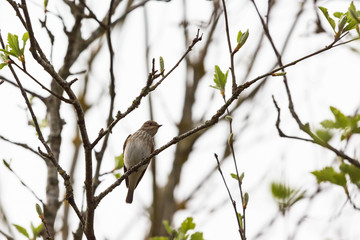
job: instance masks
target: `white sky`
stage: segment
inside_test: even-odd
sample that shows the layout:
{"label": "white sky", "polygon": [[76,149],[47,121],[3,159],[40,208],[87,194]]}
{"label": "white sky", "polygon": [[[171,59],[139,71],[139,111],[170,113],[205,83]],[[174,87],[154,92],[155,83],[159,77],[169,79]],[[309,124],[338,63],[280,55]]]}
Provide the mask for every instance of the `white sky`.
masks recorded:
{"label": "white sky", "polygon": [[[251,240],[276,213],[276,206],[269,189],[271,181],[285,179],[291,186],[305,188],[310,195],[316,188],[316,179],[309,173],[332,163],[334,155],[311,144],[280,138],[274,126],[277,114],[270,96],[275,96],[282,109],[282,127],[285,132],[294,135],[302,135],[287,111],[287,100],[281,78],[270,78],[268,84],[261,91],[252,103],[247,103],[234,116],[236,154],[239,162],[240,172],[245,171],[243,189],[251,195],[247,212],[247,237]],[[296,109],[302,120],[316,126],[324,119],[331,118],[330,105],[338,108],[350,116],[359,106],[359,54],[350,50],[350,46],[359,50],[359,42],[337,48],[288,68],[287,72]],[[148,232],[149,222],[144,212],[151,202],[151,173],[148,171],[135,193],[135,199],[132,205],[125,204],[126,189],[123,184],[105,198],[96,211],[95,230],[98,239],[141,239]],[[132,13],[123,28],[114,30],[112,35],[115,53],[115,70],[117,89],[116,110],[125,110],[143,86],[147,76],[144,58],[144,28],[143,11],[139,9]],[[317,197],[310,210],[307,220],[300,228],[296,239],[358,239],[360,214],[348,205],[342,189],[324,184],[326,190]],[[174,223],[177,227],[186,217],[192,216],[197,224],[196,229],[203,232],[206,240],[238,239],[236,220],[220,176],[216,173],[207,182],[205,186],[189,204],[189,210],[179,211],[175,216]],[[163,56],[167,71],[185,51],[183,35],[179,23],[182,19],[182,2],[174,0],[170,3],[148,2],[150,56],[156,58]],[[181,199],[191,192],[196,182],[202,179],[216,164],[213,153],[221,154],[228,129],[224,123],[220,123],[207,133],[195,146],[194,150],[184,168],[180,186],[175,191],[176,198]],[[177,134],[174,124],[180,117],[184,92],[184,64],[177,69],[153,95],[156,121],[164,125],[156,136],[157,146],[164,144]],[[0,134],[12,140],[27,143],[35,149],[40,145],[33,128],[27,126],[29,115],[18,89],[4,83],[0,88]],[[40,223],[34,208],[36,200],[1,163],[0,168],[0,199],[11,223],[15,223],[30,229],[30,222]],[[250,1],[229,1],[228,8],[232,39],[235,43],[237,31],[249,29],[250,36],[245,46],[236,56],[236,72],[238,79],[242,78],[262,30],[259,20]],[[200,85],[197,97],[198,101],[193,110],[197,118],[206,110],[209,117],[223,104],[219,94],[209,107],[208,101],[215,90],[207,86],[212,84],[213,70],[215,63],[225,70],[230,65],[222,17],[219,21],[213,44],[206,62],[207,75]],[[104,127],[107,113],[108,98],[100,96],[108,89],[109,69],[107,52],[103,51],[95,63],[96,68],[92,71],[88,101],[96,106],[88,112],[87,122],[90,138],[95,139],[100,128]],[[45,200],[45,163],[33,154],[0,140],[0,158],[12,162],[11,166],[41,198]],[[304,14],[283,58],[286,63],[326,46],[333,41],[330,34],[314,34],[312,5],[309,0]],[[111,137],[102,168],[103,173],[113,168],[113,157],[122,153],[122,144],[128,134],[136,130],[148,118],[147,99],[144,104],[118,124]],[[300,1],[279,0],[272,13],[270,29],[276,45],[281,48]],[[294,207],[286,218],[280,218],[261,239],[285,239],[294,232],[299,217],[307,207],[307,199]],[[71,107],[63,104],[61,110],[68,124],[64,126],[63,141],[60,164],[68,170],[73,152],[71,140],[74,134],[74,115]],[[187,15],[192,22],[189,27],[190,36],[195,36],[198,21],[208,21],[211,1],[188,1]],[[24,30],[6,1],[0,1],[0,29],[4,39],[9,31],[21,36]],[[50,27],[57,33],[53,61],[57,69],[62,63],[67,39],[61,34],[62,26],[58,19],[49,16]],[[249,79],[268,72],[276,59],[267,42]],[[170,170],[172,155],[175,148],[171,147],[157,156],[159,184],[164,183]],[[44,30],[39,28],[37,18],[43,18],[43,12],[34,2],[28,2],[37,37],[44,50],[50,45]],[[51,79],[36,65],[27,50],[27,68],[47,86]],[[76,201],[80,206],[84,165],[81,159],[75,178]],[[320,1],[319,5],[327,7],[330,12],[347,10],[350,1]],[[234,172],[232,161],[226,161],[222,167],[232,191],[239,203],[238,190],[228,173]],[[107,9],[108,2],[89,1],[89,6],[102,16]],[[68,9],[56,1],[50,1],[49,10],[64,15]],[[88,53],[83,53],[71,71],[76,72],[84,69]],[[44,108],[39,101],[35,101],[33,107],[39,119],[45,118]],[[195,57],[205,42],[207,31],[201,29],[205,39],[196,46],[190,56]],[[41,92],[40,88],[28,79],[23,79],[26,87]],[[114,177],[108,176],[98,190],[103,189],[114,181]],[[85,33],[97,25],[93,20],[84,25]],[[244,127],[244,118],[250,114],[251,124]],[[324,28],[331,34],[331,30],[321,15]],[[4,68],[0,73],[11,78],[9,70]],[[71,26],[73,20],[69,17],[64,19],[67,26]],[[77,227],[77,221],[73,221],[72,230]],[[358,154],[358,150],[353,150],[349,155]],[[75,90],[80,85],[80,81],[74,85]],[[260,5],[263,14],[266,6]],[[358,199],[356,190],[351,193]],[[76,218],[71,210],[72,220]],[[60,209],[58,224],[62,213]],[[343,146],[334,142],[334,146]],[[64,191],[60,183],[63,197]]]}

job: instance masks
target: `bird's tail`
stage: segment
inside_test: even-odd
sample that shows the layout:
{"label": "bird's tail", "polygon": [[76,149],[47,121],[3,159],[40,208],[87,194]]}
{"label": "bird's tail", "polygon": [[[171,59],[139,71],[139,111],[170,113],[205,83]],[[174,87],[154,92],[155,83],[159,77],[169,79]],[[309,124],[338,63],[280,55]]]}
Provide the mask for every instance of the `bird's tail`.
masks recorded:
{"label": "bird's tail", "polygon": [[134,190],[130,188],[129,187],[126,199],[126,203],[127,203],[131,204],[133,200],[133,198]]}

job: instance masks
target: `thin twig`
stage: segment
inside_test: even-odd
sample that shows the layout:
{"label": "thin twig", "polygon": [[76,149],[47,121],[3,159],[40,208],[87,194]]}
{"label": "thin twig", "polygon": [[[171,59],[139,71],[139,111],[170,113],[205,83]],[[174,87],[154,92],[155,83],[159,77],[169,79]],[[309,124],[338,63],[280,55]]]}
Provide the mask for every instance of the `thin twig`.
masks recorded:
{"label": "thin twig", "polygon": [[[44,138],[40,127],[38,123],[37,118],[34,112],[31,104],[27,96],[26,92],[21,83],[14,69],[10,64],[9,68],[11,72],[14,77],[19,88],[24,99],[31,116],[34,123],[34,126],[38,136],[38,138],[47,151],[47,153],[42,152],[39,146],[38,150],[39,154],[44,158],[50,160],[64,180],[64,184],[66,189],[66,198],[77,214],[81,222],[84,223],[84,221],[79,211],[78,210],[74,200],[72,187],[70,183],[70,178],[57,162],[50,148]],[[4,43],[0,35],[0,41],[2,45],[3,49],[4,47]]]}
{"label": "thin twig", "polygon": [[355,210],[360,211],[360,207],[358,207],[352,199],[350,195],[350,194],[346,188],[346,192],[345,190],[348,200],[352,206]]}
{"label": "thin twig", "polygon": [[155,78],[159,77],[160,75],[155,73],[157,72],[156,71],[152,71],[148,76],[147,85],[142,89],[140,93],[134,100],[131,106],[129,106],[127,110],[123,113],[122,114],[119,110],[115,120],[110,124],[108,126],[106,130],[101,130],[98,136],[91,144],[91,148],[94,148],[97,144],[105,135],[110,133],[112,129],[119,121],[130,113],[140,105],[142,98],[143,98],[148,95],[148,93],[153,91],[172,73],[179,65],[186,56],[192,49],[195,45],[197,43],[202,40],[202,35],[199,35],[199,31],[198,31],[196,36],[193,40],[192,44],[189,46],[187,50],[183,55],[167,74],[166,74],[157,82],[152,86],[151,85]]}
{"label": "thin twig", "polygon": [[[84,0],[80,0],[79,2],[89,11],[89,18],[91,18],[95,20],[103,29],[107,29],[107,26],[100,21],[96,16],[92,10],[88,7]],[[109,12],[110,13],[109,17],[110,16],[113,14]],[[112,6],[113,4],[114,3],[109,4]],[[112,13],[114,9],[111,9]],[[108,26],[110,26],[109,24]],[[110,17],[109,18],[110,20]]]}
{"label": "thin twig", "polygon": [[[113,10],[114,0],[111,0],[108,11],[109,15],[107,25],[107,29],[106,36],[110,61],[110,80],[109,91],[110,99],[109,110],[107,120],[107,126],[108,126],[114,121],[113,114],[116,93],[115,92],[115,86],[114,63],[114,54],[111,37],[111,18],[113,14],[114,8]],[[103,157],[106,149],[108,145],[109,134],[107,134],[104,138],[100,151],[95,153],[95,156],[97,161],[93,183],[94,192],[95,191],[99,183],[99,179],[100,169]]]}
{"label": "thin twig", "polygon": [[19,146],[25,149],[30,151],[38,156],[42,158],[42,157],[36,150],[32,148],[28,145],[24,143],[17,142],[10,140],[9,139],[5,137],[0,135],[0,139],[1,139],[12,144]]}
{"label": "thin twig", "polygon": [[[233,139],[232,120],[231,118],[228,119],[229,125],[229,129],[230,135],[228,141],[228,145],[229,145],[233,160],[237,178],[238,186],[239,189],[242,206],[242,218],[237,222],[241,221],[243,224],[239,226],[239,230],[241,235],[241,239],[244,240],[246,239],[245,228],[246,230],[246,223],[245,219],[246,209],[246,205],[242,189],[242,182],[241,182],[239,173],[237,163],[236,157],[233,144],[234,140]],[[226,104],[226,102],[225,93],[224,95],[223,93],[223,99]],[[230,116],[230,113],[228,109],[226,109],[228,116]],[[217,159],[219,170],[220,172],[220,165]],[[217,158],[217,154],[216,157]]]}
{"label": "thin twig", "polygon": [[[294,104],[292,98],[286,75],[284,75],[283,80],[288,98],[289,104],[288,108],[292,116],[295,120],[301,130],[309,135],[313,140],[313,141],[310,140],[310,142],[320,145],[332,151],[337,155],[347,160],[354,165],[360,168],[360,162],[348,156],[344,153],[336,149],[326,142],[322,141],[317,135],[312,132],[307,124],[303,124],[296,112],[294,108]],[[290,64],[284,65],[282,62],[281,55],[277,49],[271,36],[268,26],[265,22],[260,13],[254,0],[250,0],[253,4],[263,26],[264,31],[272,47],[277,59],[279,65],[279,69],[283,72],[285,71],[285,67]],[[308,55],[293,62],[295,65],[297,61],[301,61],[305,59],[318,54],[325,51],[333,48],[334,47],[343,45],[344,43],[337,43],[348,34],[347,33],[335,38],[331,44],[322,49],[318,51]],[[302,138],[296,138],[300,140],[309,141]],[[351,39],[345,43],[347,43],[355,39]],[[275,100],[274,103],[277,107]],[[279,134],[282,132],[280,130]]]}
{"label": "thin twig", "polygon": [[233,200],[233,198],[227,184],[221,169],[219,159],[218,161],[218,157],[216,153],[214,153],[215,158],[217,162],[218,168],[218,170],[221,176],[228,193],[230,200],[234,209],[234,210],[238,224],[239,229],[238,229],[241,239],[243,239],[243,236],[241,226],[240,220],[239,218],[237,209],[235,200]]}
{"label": "thin twig", "polygon": [[234,66],[234,56],[235,52],[232,49],[230,35],[228,19],[226,6],[225,1],[226,0],[222,0],[224,15],[225,21],[225,25],[227,40],[229,50],[230,60],[231,67],[230,68],[231,73],[232,77],[232,93],[234,93],[236,89],[237,85],[236,82],[236,78]]}
{"label": "thin twig", "polygon": [[[42,220],[43,225],[45,228],[46,233],[47,235],[46,239],[49,240],[53,240],[53,238],[50,233],[49,230],[47,222],[45,218],[43,217],[41,217],[41,222]],[[43,205],[44,207],[44,204]]]}
{"label": "thin twig", "polygon": [[202,38],[203,34],[199,35],[200,31],[200,29],[198,29],[197,33],[191,44],[189,46],[187,50],[173,67],[157,82],[149,89],[149,91],[153,91],[154,90],[170,75],[179,65],[192,49],[198,42],[202,40]]}
{"label": "thin twig", "polygon": [[[66,198],[77,214],[85,230],[84,232],[88,238],[94,238],[93,222],[94,218],[93,198],[92,179],[92,154],[88,135],[82,107],[77,97],[70,87],[70,84],[63,79],[55,70],[54,68],[48,60],[36,40],[32,27],[30,16],[27,7],[26,1],[22,0],[21,5],[26,21],[24,25],[28,31],[30,42],[30,51],[35,59],[54,79],[68,95],[70,99],[74,101],[73,104],[78,119],[77,123],[81,134],[85,155],[85,166],[86,170],[85,179],[86,177],[85,184],[87,199],[87,204],[88,208],[86,212],[86,223],[75,203],[73,195],[73,190],[71,185],[70,178],[66,173],[59,165],[49,147],[46,144],[47,154],[42,153],[45,157],[47,155],[56,168],[59,174],[63,177],[66,190]],[[79,22],[82,20],[78,18],[76,20],[78,24],[74,27],[73,31],[77,31],[79,27]],[[16,7],[15,11],[19,12]]]}
{"label": "thin twig", "polygon": [[0,229],[0,234],[1,234],[8,240],[15,240],[15,239],[1,230]]}
{"label": "thin twig", "polygon": [[280,137],[282,137],[294,139],[305,141],[313,143],[315,143],[315,141],[311,139],[307,139],[295,136],[291,136],[287,135],[281,130],[280,125],[281,119],[280,121],[281,110],[276,101],[274,96],[272,96],[273,102],[278,113],[276,124],[275,124],[278,131]]}
{"label": "thin twig", "polygon": [[[25,91],[35,97],[42,101],[44,103],[46,102],[46,98],[37,93],[34,92],[28,89],[24,88]],[[12,85],[13,86],[18,88],[18,85],[14,82],[8,79],[3,76],[0,75],[0,78],[2,82],[6,82]]]}
{"label": "thin twig", "polygon": [[[289,66],[291,66],[308,58],[338,46],[335,44],[330,47],[326,47],[317,51],[306,56],[284,65],[283,67],[280,67],[259,76],[243,84],[238,86],[235,92],[226,102],[223,106],[219,108],[213,116],[202,124],[174,138],[166,144],[161,147],[157,149],[151,154],[147,157],[143,159],[140,163],[131,168],[124,174],[106,189],[96,197],[96,205],[109,193],[117,187],[126,178],[134,171],[135,171],[140,167],[144,165],[149,163],[151,158],[152,158],[172,145],[177,143],[185,138],[211,126],[218,122],[220,117],[223,115],[226,110],[239,96],[243,91],[262,79],[267,76],[269,76],[276,72]],[[113,122],[107,130],[101,132],[95,142],[95,140],[92,145],[96,144],[101,138],[105,133],[110,131],[115,123]],[[343,153],[337,151],[337,153],[342,155],[345,159],[352,159]],[[117,122],[122,118],[122,114],[120,112],[119,120],[114,120]],[[132,111],[133,104],[127,111]],[[142,98],[141,93],[136,99]]]}
{"label": "thin twig", "polygon": [[11,167],[9,164],[10,163],[5,162],[5,160],[3,160],[5,165],[10,172],[14,174],[14,175],[18,180],[38,201],[40,201],[43,205],[44,203],[40,197],[34,192],[34,190],[29,187],[21,178]]}
{"label": "thin twig", "polygon": [[20,66],[15,62],[11,60],[10,63],[11,64],[13,64],[22,71],[28,76],[45,90],[52,95],[61,100],[65,102],[65,103],[72,104],[73,102],[72,100],[68,99],[65,98],[57,94],[43,85],[43,84],[30,74],[27,70]]}

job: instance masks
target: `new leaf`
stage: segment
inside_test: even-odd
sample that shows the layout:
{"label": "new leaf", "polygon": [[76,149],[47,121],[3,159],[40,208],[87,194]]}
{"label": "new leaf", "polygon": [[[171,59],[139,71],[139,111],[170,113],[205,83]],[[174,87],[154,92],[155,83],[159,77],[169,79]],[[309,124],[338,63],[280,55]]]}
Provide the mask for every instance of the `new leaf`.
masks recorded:
{"label": "new leaf", "polygon": [[331,26],[335,33],[335,23],[334,19],[333,19],[330,17],[327,9],[323,7],[319,7],[319,8],[322,12],[325,17]]}
{"label": "new leaf", "polygon": [[12,225],[17,229],[17,231],[23,235],[28,238],[30,238],[28,233],[26,229],[23,227],[19,225],[15,224]]}
{"label": "new leaf", "polygon": [[331,167],[325,167],[323,169],[311,172],[316,178],[319,183],[322,182],[328,182],[341,186],[345,188],[346,186],[346,178],[344,173],[342,172],[337,172]]}
{"label": "new leaf", "polygon": [[227,80],[228,72],[230,70],[227,70],[225,74],[223,73],[218,65],[215,65],[215,69],[214,78],[213,80],[215,84],[215,86],[209,86],[219,90],[221,91],[222,96],[225,96],[225,88]]}

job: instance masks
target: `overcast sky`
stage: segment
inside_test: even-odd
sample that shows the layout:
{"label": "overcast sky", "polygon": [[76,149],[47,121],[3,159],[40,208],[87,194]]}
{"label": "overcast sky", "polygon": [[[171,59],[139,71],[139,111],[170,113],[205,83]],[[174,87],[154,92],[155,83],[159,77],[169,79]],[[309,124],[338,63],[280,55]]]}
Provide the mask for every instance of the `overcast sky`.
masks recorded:
{"label": "overcast sky", "polygon": [[[252,240],[277,213],[277,207],[270,194],[270,182],[284,180],[292,186],[307,190],[307,197],[317,189],[316,180],[310,172],[332,164],[335,158],[333,154],[309,143],[279,138],[275,126],[277,114],[270,97],[274,95],[282,109],[282,128],[291,135],[303,136],[288,113],[286,92],[280,77],[272,77],[252,102],[247,104],[234,114],[235,149],[241,172],[245,172],[243,189],[251,195],[247,211],[247,237]],[[359,41],[348,45],[336,48],[286,69],[295,107],[303,122],[309,122],[312,127],[319,127],[319,122],[332,117],[328,106],[335,106],[348,115],[353,115],[359,106],[360,46]],[[295,239],[358,239],[360,216],[346,201],[346,196],[341,188],[323,184],[324,190],[309,207],[307,199],[296,205],[287,216],[279,218],[260,239],[286,239],[296,230],[298,218],[308,211],[306,221],[299,230]],[[95,230],[98,239],[141,239],[148,232],[149,220],[145,213],[151,202],[151,174],[148,170],[138,188],[132,205],[125,204],[126,189],[123,184],[105,198],[96,211]],[[143,9],[134,11],[121,29],[114,29],[112,34],[115,53],[115,70],[117,85],[116,110],[125,110],[140,91],[146,80],[147,73],[144,57],[144,24]],[[177,213],[173,225],[178,226],[187,216],[192,216],[197,224],[196,229],[203,232],[206,240],[239,239],[234,213],[219,174],[214,174],[189,204],[188,209]],[[183,32],[179,24],[182,20],[182,1],[174,0],[169,3],[151,2],[147,4],[149,32],[150,56],[156,58],[162,56],[165,60],[166,69],[173,65],[185,51]],[[228,130],[226,123],[219,123],[196,144],[189,160],[184,167],[182,181],[174,195],[179,199],[185,198],[193,189],[194,183],[202,179],[216,164],[213,153],[222,153]],[[28,123],[30,116],[18,89],[5,83],[0,86],[0,135],[15,141],[27,143],[35,149],[40,145],[34,130]],[[180,119],[184,89],[184,64],[180,66],[153,96],[155,120],[163,125],[156,137],[158,147],[172,139],[177,133],[173,123]],[[30,229],[30,222],[39,223],[34,205],[38,202],[4,166],[0,164],[0,201],[6,212],[9,222],[21,225]],[[238,30],[250,30],[250,36],[246,44],[236,57],[236,72],[238,79],[242,79],[262,31],[260,22],[250,1],[228,1],[228,8],[231,36],[235,41]],[[216,31],[214,42],[205,66],[208,71],[197,95],[199,100],[193,110],[196,117],[200,117],[206,108],[208,118],[223,104],[219,93],[211,100],[214,89],[207,86],[213,85],[212,79],[214,64],[225,70],[230,66],[222,15]],[[308,0],[305,10],[283,57],[283,62],[287,63],[324,47],[332,42],[331,29],[320,14],[325,33],[315,34],[313,2]],[[11,162],[11,166],[40,198],[45,199],[46,167],[42,160],[30,152],[0,140],[0,158]],[[102,51],[103,58],[96,59],[96,67],[91,74],[89,101],[95,107],[86,115],[90,138],[95,139],[100,128],[104,127],[108,99],[102,95],[107,92],[109,75],[108,52]],[[122,145],[128,134],[136,130],[149,118],[147,104],[145,100],[143,105],[114,128],[102,168],[104,172],[113,169],[113,158],[122,153]],[[272,12],[270,31],[278,48],[282,48],[285,39],[299,6],[300,1],[279,0]],[[68,170],[73,150],[71,140],[74,135],[74,113],[70,106],[63,104],[61,111],[68,120],[64,128],[60,164]],[[200,22],[208,20],[211,13],[211,0],[188,1],[187,14],[190,21],[189,30],[191,36],[195,36]],[[21,36],[25,31],[6,1],[0,1],[0,28],[3,39],[10,32]],[[62,23],[56,18],[49,15],[49,24],[56,35],[52,62],[58,70],[63,61],[66,38],[62,32]],[[38,18],[43,19],[43,11],[36,1],[28,1],[36,37],[49,55],[49,43],[46,33],[38,24]],[[267,41],[248,80],[269,71],[275,62],[275,56]],[[157,174],[160,184],[165,182],[170,170],[174,146],[157,156],[159,167]],[[26,49],[27,68],[48,87],[51,79],[33,60]],[[222,167],[237,202],[240,202],[236,182],[229,177],[234,170],[232,161],[226,161]],[[327,7],[330,12],[347,11],[350,1],[318,1],[319,5]],[[83,162],[80,161],[75,180],[75,192],[79,205],[82,198],[82,187],[84,179]],[[49,10],[63,15],[66,26],[71,26],[73,20],[67,16],[67,7],[55,1],[49,0]],[[107,10],[108,2],[90,1],[89,6],[101,17]],[[75,72],[84,70],[89,52],[83,54],[71,70]],[[40,120],[45,118],[45,107],[35,98],[33,107]],[[83,27],[85,36],[97,25],[89,20]],[[24,84],[29,88],[41,93],[40,88],[28,79],[24,79]],[[349,155],[359,156],[357,139],[350,148]],[[115,180],[110,176],[106,178],[98,190],[104,189]],[[5,67],[0,74],[11,78],[10,71]],[[77,227],[76,216],[72,215],[73,222],[72,231]],[[266,6],[259,2],[261,13],[265,14]],[[358,191],[351,189],[355,199],[359,200]],[[197,57],[196,45],[189,57]],[[206,28],[199,27],[206,40]],[[335,141],[334,146],[342,148],[343,144]],[[65,192],[61,181],[61,198]],[[74,88],[78,89],[81,83],[75,83]],[[49,133],[44,129],[45,137]]]}

